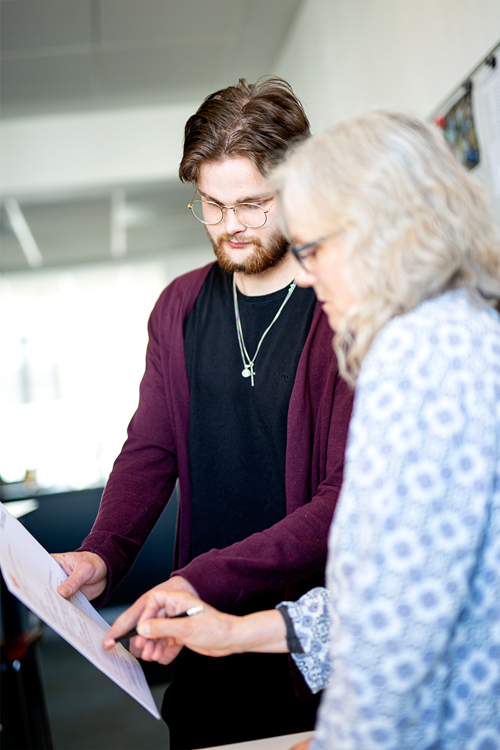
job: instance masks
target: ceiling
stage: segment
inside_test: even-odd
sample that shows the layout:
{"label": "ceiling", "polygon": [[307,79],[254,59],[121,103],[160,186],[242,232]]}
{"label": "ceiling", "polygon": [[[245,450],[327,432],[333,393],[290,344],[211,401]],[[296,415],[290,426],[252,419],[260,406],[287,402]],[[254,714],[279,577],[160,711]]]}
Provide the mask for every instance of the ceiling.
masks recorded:
{"label": "ceiling", "polygon": [[[240,76],[252,80],[272,71],[302,0],[1,0],[1,119],[15,121],[39,116],[117,110],[134,107],[166,106],[187,102],[200,103],[207,94],[236,81]],[[136,258],[179,251],[181,247],[198,245],[205,241],[203,227],[194,221],[186,207],[193,190],[171,181],[162,183],[123,186],[119,194],[100,187],[79,195],[45,198],[43,194],[19,201],[20,209],[39,251],[43,268],[111,260],[113,201],[119,201],[126,248],[114,256]],[[1,239],[0,271],[6,273],[31,269],[13,228],[12,214],[2,205],[0,221]]]}

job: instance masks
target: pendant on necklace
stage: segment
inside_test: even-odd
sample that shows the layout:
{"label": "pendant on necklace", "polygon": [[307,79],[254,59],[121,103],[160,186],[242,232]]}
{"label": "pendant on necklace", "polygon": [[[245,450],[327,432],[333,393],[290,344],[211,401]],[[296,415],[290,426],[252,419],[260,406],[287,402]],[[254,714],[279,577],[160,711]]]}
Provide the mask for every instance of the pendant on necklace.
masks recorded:
{"label": "pendant on necklace", "polygon": [[241,373],[241,375],[245,378],[246,378],[250,377],[251,373],[251,372],[246,366]]}

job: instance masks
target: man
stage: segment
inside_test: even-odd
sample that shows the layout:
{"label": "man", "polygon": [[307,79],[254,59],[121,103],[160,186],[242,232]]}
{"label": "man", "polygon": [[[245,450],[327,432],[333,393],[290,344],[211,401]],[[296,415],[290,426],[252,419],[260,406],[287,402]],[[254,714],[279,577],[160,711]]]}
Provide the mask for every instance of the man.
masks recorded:
{"label": "man", "polygon": [[[323,580],[328,531],[342,479],[343,456],[353,394],[339,376],[328,323],[311,289],[295,288],[296,267],[281,232],[274,198],[266,173],[292,143],[310,135],[304,110],[286,81],[269,77],[250,86],[244,80],[207,98],[186,125],[180,178],[197,188],[189,206],[196,220],[203,221],[218,262],[176,279],[160,296],[149,321],[149,344],[139,406],[129,426],[128,438],[107,482],[96,524],[78,552],[55,556],[70,577],[59,589],[64,597],[79,588],[91,599],[99,597],[102,604],[129,569],[179,480],[180,496],[174,575],[161,588],[189,590],[220,609],[240,613],[269,608],[285,598],[294,599]],[[149,659],[153,648],[164,648],[163,663],[177,656],[174,681],[166,693],[161,713],[169,725],[173,749],[203,747],[307,730],[313,727],[316,703],[297,673],[292,676],[286,656],[241,655],[215,661],[175,647],[136,640],[132,650]]]}

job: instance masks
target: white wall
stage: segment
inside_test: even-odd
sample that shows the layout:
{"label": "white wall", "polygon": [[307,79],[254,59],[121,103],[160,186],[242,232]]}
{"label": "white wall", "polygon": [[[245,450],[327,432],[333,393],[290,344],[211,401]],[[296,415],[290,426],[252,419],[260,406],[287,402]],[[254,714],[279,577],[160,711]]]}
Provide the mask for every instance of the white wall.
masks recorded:
{"label": "white wall", "polygon": [[411,110],[426,118],[452,92],[500,38],[500,0],[372,0],[305,0],[281,55],[275,72],[289,81],[305,104],[314,132],[338,119],[373,106],[392,105]]}

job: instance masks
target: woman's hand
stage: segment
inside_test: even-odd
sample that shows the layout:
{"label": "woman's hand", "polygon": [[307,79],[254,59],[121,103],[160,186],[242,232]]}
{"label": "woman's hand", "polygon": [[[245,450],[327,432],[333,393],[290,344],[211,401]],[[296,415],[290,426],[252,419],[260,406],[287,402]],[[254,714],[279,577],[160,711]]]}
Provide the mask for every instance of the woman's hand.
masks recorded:
{"label": "woman's hand", "polygon": [[[197,598],[185,592],[168,592],[156,590],[152,591],[137,626],[138,632],[143,636],[156,641],[160,641],[166,639],[204,655],[218,657],[243,651],[243,647],[237,641],[236,631],[241,618],[220,612]],[[203,609],[193,615],[181,618],[174,617],[191,609],[200,607]]]}
{"label": "woman's hand", "polygon": [[[103,640],[103,647],[108,650],[116,644],[114,639],[126,633],[135,626],[140,635],[132,640],[131,652],[148,661],[157,661],[163,664],[170,663],[184,645],[199,654],[217,657],[250,651],[283,653],[287,651],[286,642],[286,626],[280,613],[276,610],[255,613],[242,617],[222,613],[205,603],[188,591],[168,589],[162,585],[151,590],[118,618]],[[180,618],[174,617],[194,607],[204,607],[200,612],[191,616]]]}
{"label": "woman's hand", "polygon": [[[230,633],[232,623],[240,618],[221,613],[204,603],[189,591],[168,589],[163,584],[148,592],[118,618],[107,633],[103,641],[103,647],[110,650],[115,644],[115,639],[123,635],[135,626],[140,634],[131,641],[131,652],[145,660],[168,664],[175,658],[184,644],[199,653],[214,656],[221,656],[234,653],[237,647],[232,650]],[[201,606],[203,611],[190,617],[175,619],[175,615],[181,614],[193,607]]]}

